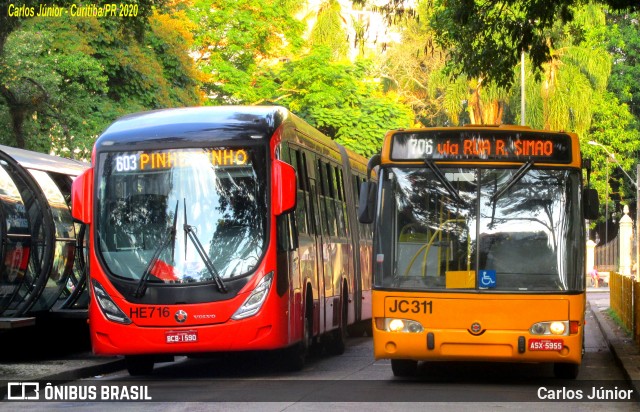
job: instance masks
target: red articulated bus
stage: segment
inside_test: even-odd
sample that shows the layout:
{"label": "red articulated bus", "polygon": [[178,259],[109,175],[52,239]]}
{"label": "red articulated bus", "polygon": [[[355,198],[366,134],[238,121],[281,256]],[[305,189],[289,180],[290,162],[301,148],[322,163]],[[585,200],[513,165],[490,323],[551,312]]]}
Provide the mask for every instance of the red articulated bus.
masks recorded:
{"label": "red articulated bus", "polygon": [[90,328],[93,351],[101,355],[125,355],[130,375],[151,373],[155,362],[170,355],[237,351],[285,349],[287,363],[293,368],[302,368],[310,345],[321,344],[332,354],[343,353],[347,330],[361,332],[371,328],[372,226],[358,223],[356,190],[366,177],[366,159],[345,149],[282,107],[243,107],[229,106],[161,110],[125,116],[112,124],[97,140],[92,155],[92,166],[73,183],[73,217],[89,225]]}

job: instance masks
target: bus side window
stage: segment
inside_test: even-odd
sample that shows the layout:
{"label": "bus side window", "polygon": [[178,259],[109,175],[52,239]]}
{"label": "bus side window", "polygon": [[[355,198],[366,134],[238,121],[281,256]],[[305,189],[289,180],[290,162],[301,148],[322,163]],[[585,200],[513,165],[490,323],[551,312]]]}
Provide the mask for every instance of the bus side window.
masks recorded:
{"label": "bus side window", "polygon": [[336,196],[334,201],[336,210],[336,216],[338,236],[342,237],[346,237],[347,233],[346,226],[346,211],[345,207],[341,181],[342,181],[342,176],[341,169],[335,165],[333,168],[333,173],[335,185],[335,192]]}
{"label": "bus side window", "polygon": [[324,170],[323,163],[319,158],[317,163],[318,179],[318,186],[320,201],[319,200],[320,206],[319,216],[322,223],[322,231],[325,236],[329,236],[330,235],[328,214],[326,202],[325,200],[327,197],[328,188],[326,170]]}
{"label": "bus side window", "polygon": [[344,185],[343,175],[341,167],[337,167],[335,168],[336,174],[337,189],[338,199],[342,202],[346,201],[345,200]]}
{"label": "bus side window", "polygon": [[[363,223],[358,222],[358,227],[360,239],[372,239],[372,234],[370,230],[368,230],[369,226]],[[355,174],[354,179],[354,185],[355,183],[354,193],[359,194],[361,185],[364,180],[361,176]],[[356,211],[359,207],[359,200],[360,199],[356,198]]]}
{"label": "bus side window", "polygon": [[[319,223],[319,213],[316,207],[315,199],[312,199],[312,194],[310,190],[309,173],[307,158],[311,156],[311,166],[313,163],[313,156],[306,152],[302,152],[302,169],[304,174],[305,188],[305,196],[307,200],[307,205],[309,229],[309,233],[315,235],[320,234]],[[320,190],[317,187],[316,190]]]}
{"label": "bus side window", "polygon": [[286,142],[282,142],[276,146],[275,151],[275,155],[276,159],[278,159],[288,163],[290,163],[289,152],[288,144]]}
{"label": "bus side window", "polygon": [[297,207],[295,213],[297,226],[300,233],[309,234],[307,198],[306,187],[306,173],[304,173],[304,169],[300,153],[297,149],[291,149],[292,159],[292,164],[298,176],[297,183],[298,181],[297,198]]}
{"label": "bus side window", "polygon": [[325,201],[327,208],[327,217],[329,225],[329,230],[330,236],[336,237],[338,235],[337,226],[335,198],[335,179],[331,163],[324,163],[325,168],[326,172],[327,184],[327,189]]}
{"label": "bus side window", "polygon": [[296,222],[293,211],[277,216],[276,225],[277,247],[278,251],[291,251],[298,248],[298,240]]}

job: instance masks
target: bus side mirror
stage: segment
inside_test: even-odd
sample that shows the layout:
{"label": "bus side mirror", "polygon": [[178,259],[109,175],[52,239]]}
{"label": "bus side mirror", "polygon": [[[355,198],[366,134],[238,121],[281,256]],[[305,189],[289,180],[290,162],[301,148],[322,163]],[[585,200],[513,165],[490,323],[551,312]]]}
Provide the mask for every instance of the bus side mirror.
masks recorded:
{"label": "bus side mirror", "polygon": [[272,172],[273,180],[272,203],[274,214],[277,216],[292,210],[296,208],[297,192],[296,174],[294,168],[290,165],[282,161],[276,159],[273,163]]}
{"label": "bus side mirror", "polygon": [[85,224],[90,224],[92,219],[93,203],[92,189],[93,187],[93,168],[89,168],[80,175],[76,177],[72,184],[71,197],[71,205],[73,218]]}
{"label": "bus side mirror", "polygon": [[376,182],[362,182],[360,189],[359,201],[358,216],[359,222],[362,223],[368,224],[373,222],[374,218],[376,204],[377,186]]}
{"label": "bus side mirror", "polygon": [[583,192],[583,198],[584,218],[590,220],[596,220],[599,216],[599,204],[598,193],[596,189],[586,188]]}

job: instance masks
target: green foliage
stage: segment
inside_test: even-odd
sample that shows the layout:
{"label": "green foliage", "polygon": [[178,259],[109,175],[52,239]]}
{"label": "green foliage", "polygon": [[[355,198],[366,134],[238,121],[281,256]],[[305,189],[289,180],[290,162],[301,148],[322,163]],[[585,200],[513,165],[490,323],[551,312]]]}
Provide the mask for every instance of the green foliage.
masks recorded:
{"label": "green foliage", "polygon": [[[417,117],[425,126],[518,120],[520,88],[504,89],[495,84],[512,84],[519,75],[518,64],[522,48],[528,51],[526,87],[527,99],[527,123],[538,128],[573,130],[579,132],[586,156],[595,161],[594,182],[601,189],[606,183],[601,171],[610,166],[602,149],[585,143],[595,139],[611,150],[627,172],[633,169],[640,139],[636,115],[640,117],[640,27],[637,14],[608,14],[609,28],[600,6],[575,0],[521,2],[514,0],[421,0],[411,14],[402,0],[389,0],[378,9],[410,18],[401,21],[402,42],[388,48],[385,61],[344,61],[348,48],[339,1],[325,0],[315,12],[316,21],[306,45],[303,39],[304,24],[295,17],[301,3],[295,0],[135,0],[144,15],[137,19],[48,18],[7,19],[6,4],[0,4],[0,142],[48,152],[79,149],[77,156],[86,156],[96,135],[117,116],[135,111],[200,103],[202,93],[210,104],[282,104],[345,145],[367,156],[377,151],[386,130],[411,126]],[[634,193],[621,173],[612,173],[622,181],[622,198],[629,199]],[[635,0],[608,0],[616,8],[636,8]],[[25,0],[20,4],[37,5],[33,0]],[[63,0],[55,4],[62,6],[73,3]]]}
{"label": "green foliage", "polygon": [[[557,45],[548,37],[548,32],[555,24],[572,22],[574,18],[574,8],[584,4],[583,0],[536,0],[524,2],[517,0],[434,0],[436,11],[431,20],[439,42],[449,53],[448,67],[456,73],[465,73],[473,78],[481,78],[493,81],[503,86],[511,85],[514,79],[511,74],[511,69],[517,65],[522,51],[526,51],[532,62],[535,72],[539,72],[552,56],[552,51]],[[638,10],[640,4],[635,0],[605,0],[604,3],[617,10]],[[401,0],[390,0],[389,3],[399,3]]]}
{"label": "green foliage", "polygon": [[190,30],[193,27],[183,12],[176,12],[169,14],[155,14],[150,20],[151,29],[148,34],[148,44],[154,50],[154,55],[162,69],[162,78],[159,82],[161,88],[167,90],[168,96],[168,102],[164,107],[179,105],[193,105],[199,101],[199,77],[192,60],[185,48],[185,43],[190,44],[193,40]]}
{"label": "green foliage", "polygon": [[[547,34],[558,47],[551,50],[550,60],[542,65],[542,76],[537,76],[530,70],[526,70],[526,123],[535,128],[554,130],[568,130],[577,132],[581,137],[585,138],[591,125],[594,107],[594,100],[605,91],[611,68],[611,60],[603,45],[605,34],[605,24],[604,13],[601,7],[589,5],[573,11],[576,20],[571,24],[557,24]],[[520,106],[520,88],[516,87],[510,104],[514,107]],[[527,69],[533,66],[529,58],[525,64]],[[517,79],[520,71],[518,67],[513,76]]]}
{"label": "green foliage", "polygon": [[[93,123],[92,111],[101,106],[99,96],[107,91],[106,78],[103,74],[101,64],[85,53],[89,50],[78,31],[70,30],[64,19],[57,19],[46,28],[40,26],[37,20],[33,19],[21,30],[15,32],[6,43],[4,60],[6,64],[0,74],[6,113],[12,120],[4,124],[1,142],[35,150],[47,151],[51,150],[52,140],[57,141],[60,149],[64,147],[85,146],[71,141],[79,134],[86,132],[86,126]],[[50,141],[48,135],[53,136]]]}
{"label": "green foliage", "polygon": [[605,313],[611,318],[613,322],[618,325],[619,329],[620,327],[628,337],[632,337],[633,335],[632,331],[629,330],[626,326],[620,315],[612,308],[611,307],[607,309]]}
{"label": "green foliage", "polygon": [[320,6],[316,16],[316,21],[311,32],[309,42],[312,47],[320,47],[325,46],[332,50],[332,57],[336,60],[344,59],[347,55],[349,48],[346,30],[344,26],[345,20],[342,16],[340,3],[336,0],[325,0]]}
{"label": "green foliage", "polygon": [[303,58],[288,63],[273,73],[273,81],[280,85],[278,95],[269,101],[284,105],[321,131],[347,147],[365,156],[369,156],[379,151],[383,137],[387,130],[412,126],[413,114],[410,108],[401,103],[390,94],[383,93],[381,83],[367,75],[370,65],[365,60],[356,63],[332,61],[332,51],[327,48],[318,48]]}
{"label": "green foliage", "polygon": [[185,32],[176,30],[184,16],[174,12],[171,16],[152,15],[142,42],[137,41],[135,29],[123,29],[118,20],[90,18],[75,19],[68,17],[26,19],[19,30],[14,30],[7,40],[0,68],[0,119],[6,120],[0,125],[0,143],[73,157],[88,158],[94,140],[103,129],[118,116],[135,111],[167,107],[198,104],[199,99],[193,64],[185,50],[190,40]]}
{"label": "green foliage", "polygon": [[[464,109],[460,101],[465,99],[468,92],[467,86],[462,82],[458,83],[443,72],[446,54],[434,44],[434,32],[428,24],[428,18],[432,10],[429,6],[429,1],[422,0],[417,3],[418,16],[404,20],[397,27],[402,33],[402,41],[397,43],[390,43],[380,65],[380,75],[383,79],[386,90],[393,90],[399,96],[402,101],[411,106],[419,122],[426,126],[440,126],[453,123],[457,125],[460,112]],[[466,95],[461,99],[455,100],[462,94]]]}
{"label": "green foliage", "polygon": [[[116,23],[120,29],[133,36],[139,41],[141,41],[145,32],[148,18],[150,17],[155,7],[163,8],[167,0],[128,0],[125,4],[138,6],[138,14],[136,18],[116,16],[109,17],[109,20]],[[0,57],[3,53],[5,43],[11,33],[33,17],[18,17],[9,15],[9,7],[25,7],[29,9],[33,8],[36,13],[39,6],[46,3],[39,0],[22,0],[18,2],[10,1],[4,1],[0,2]],[[54,4],[59,7],[68,7],[72,5],[85,5],[89,4],[99,6],[106,4],[113,4],[114,2],[110,0],[100,0],[89,3],[80,3],[75,0],[59,0],[49,4]]]}
{"label": "green foliage", "polygon": [[614,92],[621,102],[628,104],[631,112],[640,120],[640,13],[629,13],[625,14],[610,14],[608,18],[610,22],[610,29],[607,34],[607,43],[608,49],[613,58],[613,69],[609,83],[610,90]]}
{"label": "green foliage", "polygon": [[[597,95],[593,101],[594,105],[593,119],[589,133],[588,138],[581,141],[581,148],[583,152],[583,157],[592,159],[593,168],[592,179],[595,187],[599,192],[601,204],[604,210],[604,203],[611,200],[606,199],[607,175],[612,179],[617,178],[620,186],[620,191],[618,199],[627,204],[635,198],[635,188],[628,178],[622,173],[615,173],[617,168],[621,166],[627,171],[633,170],[636,162],[636,154],[640,147],[640,129],[637,121],[631,113],[625,103],[620,103],[614,94],[610,92],[606,92]],[[588,141],[594,141],[604,146],[605,148],[588,144]],[[607,152],[613,154],[613,160]]]}
{"label": "green foliage", "polygon": [[269,67],[288,55],[297,51],[302,43],[301,35],[304,27],[301,22],[292,16],[299,4],[290,0],[197,0],[187,12],[188,16],[195,25],[194,48],[198,67],[206,77],[204,88],[210,103],[221,104],[249,104],[259,102],[264,96],[257,94],[255,85],[263,81],[262,76]]}

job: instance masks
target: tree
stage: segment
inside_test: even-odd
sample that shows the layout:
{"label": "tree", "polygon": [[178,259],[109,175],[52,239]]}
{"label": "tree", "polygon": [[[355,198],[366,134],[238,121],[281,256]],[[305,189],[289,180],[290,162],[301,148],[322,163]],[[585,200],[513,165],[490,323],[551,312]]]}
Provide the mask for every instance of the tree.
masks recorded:
{"label": "tree", "polygon": [[385,89],[393,91],[408,105],[412,108],[418,121],[426,126],[446,125],[452,116],[456,119],[452,122],[457,123],[457,117],[462,109],[461,100],[450,102],[446,99],[454,94],[446,91],[457,91],[465,88],[456,83],[452,83],[449,77],[441,73],[445,63],[446,53],[435,44],[433,31],[427,22],[430,10],[426,1],[421,1],[416,4],[417,15],[403,20],[396,25],[401,33],[402,38],[400,42],[388,44],[385,53],[378,57],[379,64],[378,75],[382,78]]}
{"label": "tree", "polygon": [[[605,15],[601,5],[587,5],[574,11],[574,20],[567,24],[558,23],[548,32],[549,42],[557,46],[551,50],[550,60],[542,65],[542,75],[537,77],[528,69],[526,79],[526,123],[536,128],[551,130],[572,130],[585,138],[590,127],[594,106],[593,100],[605,91],[611,70],[611,59],[605,49],[606,27]],[[520,89],[515,87],[512,105],[517,106],[520,101]],[[531,67],[531,61],[527,60],[526,67]]]}
{"label": "tree", "polygon": [[258,90],[269,89],[263,84],[257,84],[265,80],[261,77],[270,67],[283,59],[287,59],[301,48],[303,24],[292,16],[299,6],[298,0],[196,0],[186,13],[195,25],[193,54],[198,67],[206,77],[203,87],[209,103],[220,104],[253,104],[263,100],[264,95],[256,94]]}
{"label": "tree", "polygon": [[332,50],[332,59],[339,60],[346,58],[349,48],[346,29],[344,25],[347,22],[341,14],[341,8],[340,3],[336,0],[324,0],[320,5],[315,16],[316,20],[310,34],[309,43],[312,48],[325,46]]}
{"label": "tree", "polygon": [[[463,71],[472,77],[482,77],[506,86],[514,81],[509,68],[516,66],[523,51],[527,53],[536,72],[542,69],[542,65],[551,59],[553,49],[557,46],[549,39],[548,32],[557,22],[566,23],[573,21],[575,9],[584,3],[580,0],[537,0],[526,2],[515,0],[491,0],[487,1],[469,0],[437,0],[438,7],[433,19],[434,24],[439,40],[450,52],[452,68],[457,71]],[[609,0],[604,2],[614,10],[638,9],[640,5],[636,0]]]}
{"label": "tree", "polygon": [[[513,83],[512,68],[519,63],[521,51],[525,51],[529,55],[535,72],[542,69],[542,64],[550,60],[552,48],[556,46],[548,42],[547,32],[557,21],[567,23],[573,20],[573,8],[583,4],[583,0],[534,0],[524,2],[520,0],[432,0],[436,11],[431,20],[440,45],[449,53],[448,65],[456,73],[465,73],[471,78],[482,78],[489,82],[495,82],[504,87]],[[626,10],[631,11],[640,10],[640,3],[636,0],[605,0],[601,2],[614,11]],[[390,18],[408,14],[404,0],[387,0],[381,9],[387,12]],[[356,0],[355,3],[366,3],[371,0]]]}
{"label": "tree", "polygon": [[402,41],[389,47],[382,71],[388,82],[388,87],[396,91],[413,107],[417,117],[424,125],[431,126],[454,125],[470,123],[477,124],[498,124],[502,123],[510,94],[510,90],[486,83],[484,79],[468,78],[464,74],[456,76],[449,73],[445,70],[447,55],[435,42],[435,34],[430,24],[430,17],[434,13],[429,0],[416,2],[416,14],[402,21]]}
{"label": "tree", "polygon": [[[581,147],[584,158],[592,159],[593,172],[592,181],[600,196],[600,202],[603,209],[606,202],[611,203],[610,199],[605,198],[607,192],[606,187],[612,180],[617,178],[621,191],[621,200],[629,202],[633,201],[635,197],[635,188],[624,174],[616,174],[615,171],[619,165],[626,171],[633,170],[637,161],[636,154],[640,147],[640,130],[638,122],[630,112],[628,107],[625,103],[621,103],[612,92],[606,92],[597,95],[593,101],[594,105],[594,115],[587,139],[583,139]],[[607,149],[587,144],[588,141],[596,141]],[[606,150],[615,155],[615,161],[611,160]],[[608,175],[610,180],[605,180]]]}
{"label": "tree", "polygon": [[0,125],[0,140],[5,144],[47,152],[53,151],[69,157],[88,157],[95,137],[118,116],[135,111],[194,104],[199,101],[192,61],[183,48],[190,40],[186,33],[176,29],[183,25],[175,21],[185,17],[173,12],[171,16],[156,14],[150,17],[148,29],[139,43],[132,31],[122,29],[118,20],[91,18],[74,19],[68,16],[26,19],[7,39],[0,69],[0,92],[4,99],[0,101],[0,117],[7,120]]}
{"label": "tree", "polygon": [[[94,59],[86,53],[88,45],[76,31],[70,29],[62,19],[56,19],[47,29],[41,28],[36,20],[29,21],[22,30],[15,31],[6,43],[3,68],[0,72],[0,89],[11,121],[7,123],[11,128],[12,133],[6,133],[3,139],[4,143],[34,150],[50,151],[51,142],[45,137],[51,134],[61,136],[70,143],[73,135],[84,130],[81,125],[91,121],[88,110],[101,106],[100,98],[106,91],[106,77],[102,72],[102,66]],[[66,51],[60,53],[60,47]]]}
{"label": "tree", "polygon": [[369,156],[379,151],[385,133],[391,129],[411,127],[413,123],[413,114],[410,108],[398,101],[394,94],[385,94],[379,82],[366,75],[371,68],[369,61],[359,61],[354,64],[347,61],[337,62],[332,60],[332,50],[322,46],[303,58],[286,63],[272,73],[273,83],[280,85],[269,102],[276,102],[284,105],[321,131],[347,147],[365,156]]}
{"label": "tree", "polygon": [[608,48],[613,60],[613,69],[609,83],[610,88],[622,102],[628,104],[630,111],[640,120],[640,13],[623,13],[619,14],[609,13],[608,18],[611,28],[608,34]]}

